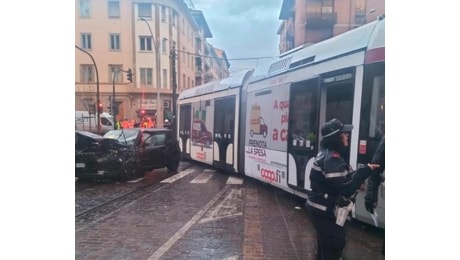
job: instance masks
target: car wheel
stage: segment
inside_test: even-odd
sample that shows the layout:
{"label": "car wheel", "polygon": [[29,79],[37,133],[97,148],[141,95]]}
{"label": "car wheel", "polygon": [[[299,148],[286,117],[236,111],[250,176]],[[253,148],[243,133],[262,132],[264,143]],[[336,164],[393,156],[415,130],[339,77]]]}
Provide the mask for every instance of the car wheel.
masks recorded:
{"label": "car wheel", "polygon": [[123,181],[121,182],[133,180],[137,178],[138,176],[138,171],[137,166],[134,161],[130,160],[126,161],[125,161],[122,166],[118,177],[119,181]]}
{"label": "car wheel", "polygon": [[168,156],[166,164],[167,169],[170,171],[176,171],[178,167],[180,162],[181,156],[179,151],[174,151],[171,156]]}

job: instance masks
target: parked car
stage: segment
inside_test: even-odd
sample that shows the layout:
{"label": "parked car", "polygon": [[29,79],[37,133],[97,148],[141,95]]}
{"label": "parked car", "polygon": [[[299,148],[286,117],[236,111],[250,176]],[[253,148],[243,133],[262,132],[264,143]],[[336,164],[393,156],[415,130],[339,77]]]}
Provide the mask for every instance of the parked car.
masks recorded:
{"label": "parked car", "polygon": [[180,151],[178,141],[176,140],[172,131],[168,129],[130,128],[129,129],[111,130],[107,132],[103,137],[86,131],[76,131],[76,155],[75,160],[76,166],[75,171],[78,178],[89,178],[106,177],[115,178],[121,181],[126,181],[134,179],[140,176],[146,171],[166,167],[171,171],[177,170],[180,162]]}

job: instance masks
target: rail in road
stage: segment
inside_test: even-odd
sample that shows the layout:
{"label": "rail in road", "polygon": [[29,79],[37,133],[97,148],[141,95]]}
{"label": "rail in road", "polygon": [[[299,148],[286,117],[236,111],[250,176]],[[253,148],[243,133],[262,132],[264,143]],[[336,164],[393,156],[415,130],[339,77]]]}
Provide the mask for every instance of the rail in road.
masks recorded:
{"label": "rail in road", "polygon": [[[314,230],[303,208],[303,201],[283,191],[248,178],[217,172],[204,166],[181,163],[180,169],[173,175],[165,171],[154,171],[138,181],[129,183],[103,183],[76,191],[76,212],[75,259],[267,259],[313,259],[316,248],[316,239]],[[363,229],[361,225],[350,225],[351,240],[346,249],[349,259],[384,259],[379,253],[383,239],[383,235],[370,229]]]}

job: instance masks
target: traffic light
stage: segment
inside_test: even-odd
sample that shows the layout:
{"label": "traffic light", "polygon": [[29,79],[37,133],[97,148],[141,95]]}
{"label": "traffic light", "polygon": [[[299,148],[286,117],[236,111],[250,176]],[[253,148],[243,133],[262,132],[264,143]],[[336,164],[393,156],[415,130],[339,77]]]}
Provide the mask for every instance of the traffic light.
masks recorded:
{"label": "traffic light", "polygon": [[133,82],[132,77],[133,73],[132,75],[132,70],[130,69],[128,69],[127,76],[127,80],[131,82],[132,83]]}
{"label": "traffic light", "polygon": [[102,102],[99,102],[98,105],[98,113],[101,114],[103,113],[103,106]]}

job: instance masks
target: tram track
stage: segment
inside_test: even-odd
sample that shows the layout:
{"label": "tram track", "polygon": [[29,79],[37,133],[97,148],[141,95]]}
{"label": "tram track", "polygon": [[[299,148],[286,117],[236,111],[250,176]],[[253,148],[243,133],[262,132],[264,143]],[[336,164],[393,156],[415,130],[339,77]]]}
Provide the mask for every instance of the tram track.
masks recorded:
{"label": "tram track", "polygon": [[[132,201],[136,200],[146,195],[145,189],[156,185],[160,187],[154,190],[154,192],[159,190],[166,185],[160,184],[161,180],[162,180],[171,176],[166,175],[158,180],[153,180],[145,181],[143,185],[136,185],[134,188],[115,197],[93,206],[80,212],[75,215],[76,222],[90,220],[98,216],[104,215],[109,213],[115,208],[117,208]],[[81,192],[98,185],[97,183],[95,184],[86,186],[80,189],[76,189],[76,192]],[[193,167],[193,165],[187,165],[181,169],[181,171],[185,170],[189,168]],[[180,172],[174,173],[176,174]]]}

